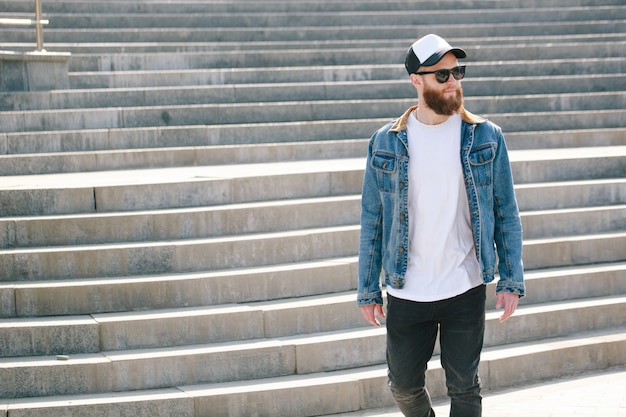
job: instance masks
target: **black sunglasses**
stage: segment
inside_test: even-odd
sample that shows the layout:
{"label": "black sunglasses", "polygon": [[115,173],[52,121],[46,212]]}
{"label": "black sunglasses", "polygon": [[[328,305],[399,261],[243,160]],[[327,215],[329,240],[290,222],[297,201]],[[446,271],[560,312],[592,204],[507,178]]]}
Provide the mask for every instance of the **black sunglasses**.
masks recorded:
{"label": "black sunglasses", "polygon": [[451,69],[442,69],[434,71],[429,71],[417,72],[414,74],[420,75],[431,74],[435,74],[436,80],[440,83],[444,83],[448,81],[450,74],[457,80],[464,79],[466,66],[458,66]]}

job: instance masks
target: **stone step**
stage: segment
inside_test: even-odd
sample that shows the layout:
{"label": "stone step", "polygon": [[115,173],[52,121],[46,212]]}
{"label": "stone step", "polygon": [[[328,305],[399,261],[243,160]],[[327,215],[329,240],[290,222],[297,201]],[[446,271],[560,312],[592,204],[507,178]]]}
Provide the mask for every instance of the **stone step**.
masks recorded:
{"label": "stone step", "polygon": [[624,326],[626,323],[625,294],[603,298],[587,298],[579,300],[542,304],[522,305],[510,319],[504,332],[498,318],[502,315],[502,311],[488,311],[486,317],[485,346],[499,346],[513,344],[523,341],[541,340],[592,331]]}
{"label": "stone step", "polygon": [[99,325],[91,316],[83,316],[47,317],[3,320],[0,324],[0,357],[4,358],[9,357],[43,356],[61,354],[65,355],[76,353],[95,353],[100,351],[99,340]]}
{"label": "stone step", "polygon": [[[482,408],[484,417],[500,417],[504,415],[511,417],[525,417],[534,413],[539,409],[546,415],[561,416],[566,417],[580,411],[579,416],[593,417],[597,407],[601,409],[601,416],[607,415],[616,416],[622,414],[621,395],[625,390],[624,383],[626,375],[626,365],[617,365],[613,367],[605,368],[533,382],[514,387],[508,387],[503,389],[495,388],[491,391],[482,390]],[[400,417],[404,416],[395,404],[374,409],[335,414],[331,414],[334,417]],[[442,397],[433,399],[433,410],[437,416],[447,416],[450,410],[450,401],[448,397]],[[516,404],[515,408],[509,405]],[[598,401],[599,396],[602,400]]]}
{"label": "stone step", "polygon": [[[307,12],[334,11],[338,12],[355,11],[382,11],[390,9],[405,9],[411,7],[418,7],[423,10],[489,8],[497,7],[504,8],[535,7],[557,7],[561,6],[578,7],[605,5],[622,5],[621,0],[550,0],[536,1],[511,0],[504,3],[492,0],[477,0],[467,1],[460,4],[450,0],[445,0],[434,3],[403,0],[356,2],[329,2],[317,0],[313,1],[291,2],[261,1],[216,2],[209,5],[192,0],[184,1],[179,0],[173,3],[156,1],[131,2],[110,0],[104,1],[93,0],[86,3],[73,0],[46,0],[46,5],[44,11],[52,13],[108,13],[112,11],[122,14],[147,13],[179,13],[184,10],[189,13],[205,12],[208,6],[212,11],[224,13],[251,12]],[[3,10],[10,10],[14,12],[32,13],[32,5],[26,4],[18,0],[1,0],[0,5]]]}
{"label": "stone step", "polygon": [[[261,27],[222,27],[219,31],[209,28],[146,28],[139,30],[132,28],[118,28],[114,30],[99,28],[80,29],[58,28],[46,29],[46,45],[50,45],[50,50],[82,53],[97,50],[104,52],[142,51],[162,52],[171,51],[178,44],[176,52],[224,49],[240,50],[269,43],[276,43],[268,46],[271,50],[281,42],[297,46],[301,43],[308,48],[314,47],[324,49],[329,44],[352,41],[354,45],[378,45],[382,39],[399,46],[399,37],[415,31],[415,25],[397,25],[373,26],[360,26],[304,27],[284,27],[276,29]],[[585,43],[590,41],[623,39],[624,19],[613,19],[611,15],[599,20],[571,22],[564,20],[549,23],[529,21],[517,23],[504,23],[496,21],[491,23],[437,24],[420,24],[418,36],[429,33],[443,33],[452,44],[468,47],[477,43],[476,38],[484,38],[491,43],[505,43],[514,38],[525,44],[538,43],[542,37],[553,37],[558,43],[567,40]],[[34,38],[32,32],[0,30],[9,47],[32,49]]]}
{"label": "stone step", "polygon": [[[319,82],[331,82],[379,80],[407,80],[407,74],[402,64],[398,63],[393,65],[385,64],[310,66],[295,66],[271,68],[230,68],[226,69],[214,68],[178,70],[149,70],[115,71],[73,72],[69,73],[70,86],[77,89],[104,88],[125,88],[197,85],[195,86],[262,83]],[[602,58],[522,60],[518,59],[503,61],[477,61],[472,59],[470,70],[473,75],[464,82],[481,77],[518,77],[568,76],[586,75],[590,77],[605,74],[622,75],[621,69],[626,65],[626,57],[608,57]]]}
{"label": "stone step", "polygon": [[[356,369],[234,382],[176,386],[185,396],[180,396],[170,390],[152,390],[119,394],[57,396],[44,399],[30,399],[4,400],[9,412],[16,416],[59,416],[71,409],[82,415],[100,416],[103,408],[125,415],[148,415],[171,416],[160,411],[183,410],[185,416],[223,416],[260,414],[276,416],[319,415],[370,409],[393,404],[387,385],[386,365],[375,365]],[[485,349],[483,353],[480,370],[484,387],[488,390],[612,366],[623,363],[626,359],[626,330],[619,328]],[[428,389],[436,399],[445,396],[443,373],[437,356],[429,364],[427,375]],[[161,393],[160,409],[155,409],[147,402]],[[122,365],[113,357],[112,367]],[[145,414],[146,407],[150,407],[152,414]],[[227,364],[219,363],[220,368]]]}
{"label": "stone step", "polygon": [[[164,210],[83,214],[51,216],[7,217],[0,218],[0,247],[8,248],[98,244],[120,242],[132,242],[199,238],[252,233],[260,233],[328,226],[355,225],[359,223],[360,194],[342,196],[284,200]],[[615,205],[522,212],[524,236],[528,238],[589,233],[597,233],[626,229],[625,205]]]}
{"label": "stone step", "polygon": [[188,167],[150,170],[136,170],[131,177],[127,171],[106,171],[86,173],[56,174],[37,176],[0,177],[0,191],[7,199],[1,210],[3,216],[106,212],[206,206],[211,206],[283,199],[334,196],[361,193],[364,158],[350,158],[255,164]]}
{"label": "stone step", "polygon": [[[150,148],[155,152],[160,152],[159,148],[166,148],[165,152],[173,152],[174,148],[209,147],[226,159],[217,161],[225,164],[236,155],[247,153],[242,145],[252,145],[251,150],[253,154],[257,152],[272,159],[271,154],[280,155],[281,151],[290,146],[310,148],[320,141],[324,144],[334,141],[339,141],[336,145],[344,145],[358,137],[363,138],[356,141],[360,144],[381,126],[389,121],[388,117],[383,119],[360,119],[321,121],[305,121],[273,123],[243,123],[234,125],[199,125],[102,129],[90,129],[0,133],[2,154],[10,154],[15,158],[16,154],[94,151],[120,151]],[[620,129],[610,129],[611,133],[602,130],[601,137],[611,136],[610,142],[619,142],[622,136]],[[206,163],[212,160],[208,156],[196,160]],[[570,131],[573,138],[581,139],[581,134]],[[583,133],[582,137],[593,136],[592,132],[588,135]],[[560,133],[550,132],[548,137]],[[255,162],[264,162],[261,157]],[[249,159],[255,159],[250,154]]]}
{"label": "stone step", "polygon": [[[175,337],[176,330],[165,333],[158,321],[175,320],[157,313],[144,317],[144,326],[151,323],[153,332],[145,337],[164,337],[164,346],[153,349],[106,351],[99,355],[81,353],[72,355],[67,360],[46,356],[34,358],[25,363],[14,358],[0,359],[0,371],[5,381],[20,374],[26,377],[11,387],[3,387],[3,398],[23,397],[21,390],[42,390],[39,395],[57,395],[77,393],[147,389],[207,382],[220,382],[296,374],[306,374],[352,368],[384,363],[384,329],[369,329],[324,333],[324,328],[339,314],[349,314],[357,322],[362,322],[359,311],[355,308],[353,294],[332,297],[339,303],[335,306],[328,300],[316,308],[313,299],[297,302],[314,308],[297,308],[292,301],[285,306],[266,304],[256,311],[252,308],[246,313],[242,307],[233,307],[231,314],[257,324],[256,331],[234,323],[233,334],[251,332],[252,339],[265,330],[265,338],[220,342],[205,340],[200,344],[168,347],[169,336]],[[487,313],[486,346],[501,346],[533,340],[560,337],[587,331],[619,328],[626,323],[625,296],[522,307],[515,321],[507,324],[507,332],[501,332],[498,317],[502,313],[495,311]],[[101,331],[101,347],[112,343],[120,347],[138,341],[137,333],[145,333],[139,323],[127,323],[127,327],[115,326],[115,318],[98,316],[94,318]],[[300,329],[297,336],[275,334],[279,327],[289,331],[295,323]],[[161,369],[170,380],[167,386],[152,377],[157,369]],[[191,316],[179,317],[178,325],[195,327]],[[215,317],[216,332],[230,325]],[[232,366],[240,360],[251,365],[243,369]],[[55,386],[42,380],[44,376],[60,383]],[[209,337],[212,331],[198,327],[198,332],[206,331],[205,336]],[[86,363],[92,371],[83,373]],[[228,376],[229,371],[235,371],[235,375]],[[533,325],[519,329],[524,324]],[[103,378],[94,377],[99,373]],[[307,336],[303,333],[316,333]]]}
{"label": "stone step", "polygon": [[506,126],[505,134],[509,131],[533,131],[552,130],[559,129],[558,125],[565,129],[580,129],[585,128],[592,129],[597,128],[618,127],[624,125],[624,112],[619,110],[590,110],[581,112],[577,111],[547,111],[543,112],[527,111],[522,111],[514,113],[498,114],[497,113],[482,115],[500,126]]}
{"label": "stone step", "polygon": [[127,28],[135,28],[139,29],[161,27],[201,28],[254,27],[258,28],[297,27],[373,26],[439,24],[462,24],[469,21],[475,24],[497,22],[501,23],[540,22],[560,21],[565,17],[569,22],[614,19],[626,19],[626,7],[613,5],[607,6],[579,7],[497,8],[480,8],[448,10],[426,10],[418,8],[407,8],[399,10],[386,9],[379,11],[347,11],[340,13],[333,11],[311,11],[296,15],[292,13],[278,12],[247,13],[243,12],[213,13],[209,8],[193,13],[145,13],[125,14],[108,12],[80,14],[81,13],[48,14],[50,28],[70,28],[77,29],[104,28],[108,29]]}
{"label": "stone step", "polygon": [[557,237],[524,240],[524,267],[531,270],[541,268],[560,267],[571,265],[589,264],[603,262],[617,262],[623,259],[623,249],[626,245],[626,231],[617,231],[612,233],[592,234],[581,236]]}
{"label": "stone step", "polygon": [[[414,98],[398,99],[310,100],[303,101],[297,100],[273,102],[245,102],[241,103],[139,106],[77,109],[10,111],[0,113],[0,131],[5,133],[32,131],[145,127],[155,126],[207,125],[264,122],[280,122],[380,118],[392,119],[416,103]],[[511,130],[555,130],[559,128],[590,128],[623,127],[623,109],[626,105],[626,99],[622,91],[607,92],[556,94],[539,94],[516,96],[505,96],[469,97],[465,99],[467,108],[475,113],[507,121],[506,126]],[[539,126],[530,126],[519,119],[547,112],[555,114]],[[599,126],[586,124],[587,117],[573,122],[570,117],[559,113],[594,113],[594,118],[599,118]],[[607,113],[603,119],[597,113]],[[611,123],[611,117],[617,119]],[[612,114],[617,112],[617,118]]]}
{"label": "stone step", "polygon": [[[572,365],[571,372],[575,374],[594,369],[604,369],[621,364],[619,359],[615,362],[604,355],[613,348],[620,348],[624,336],[605,332],[582,334],[577,338],[547,340],[543,346],[537,346],[533,344],[522,344],[504,348],[499,351],[487,349],[483,352],[480,371],[484,389],[489,390],[501,389],[505,387],[523,385],[533,381],[531,375],[541,375],[548,379],[551,372],[564,376],[570,374],[562,360]],[[386,369],[382,366],[362,370],[369,382],[361,379],[357,390],[362,394],[359,407],[350,411],[362,410],[363,415],[379,416],[375,411],[368,412],[369,409],[395,405],[387,385]],[[427,374],[427,388],[434,398],[446,401],[446,391],[443,374],[438,358],[434,358],[429,364]],[[598,350],[596,345],[586,343],[585,337],[595,338],[600,345],[604,342],[610,344]],[[503,377],[505,373],[515,380],[518,371],[521,375],[519,382],[506,382]],[[251,403],[243,399],[235,405],[241,409],[249,406],[253,407]],[[274,395],[285,395],[285,391],[278,394],[265,392],[267,401]],[[373,379],[377,379],[376,385],[381,389],[374,388]],[[530,361],[529,368],[525,367],[524,361]],[[223,390],[221,400],[226,400]],[[524,357],[524,349],[529,353]],[[274,415],[290,415],[288,414],[279,414],[274,412]],[[588,349],[589,357],[584,353]],[[504,365],[508,361],[510,368]]]}
{"label": "stone step", "polygon": [[[158,311],[147,313],[120,313],[95,315],[94,319],[100,328],[100,348],[107,351],[175,346],[203,343],[215,343],[260,338],[276,338],[295,343],[302,351],[297,353],[297,372],[301,374],[351,368],[385,362],[384,328],[360,328],[363,324],[362,317],[354,305],[354,294],[351,292],[342,296],[312,298],[295,301],[275,301],[252,305],[247,308],[239,306],[215,308],[204,308],[169,311]],[[485,346],[496,346],[530,340],[535,340],[624,325],[626,321],[626,296],[615,296],[607,298],[593,298],[540,305],[522,306],[512,319],[507,332],[498,331],[500,312],[494,311],[487,314]],[[336,320],[339,315],[344,316],[347,320]]]}
{"label": "stone step", "polygon": [[25,247],[98,244],[120,242],[135,242],[212,237],[256,233],[272,232],[328,226],[355,225],[359,223],[360,205],[360,194],[341,196],[283,200],[248,203],[219,205],[218,206],[149,211],[121,212],[52,216],[6,217],[0,218],[0,247]]}
{"label": "stone step", "polygon": [[95,278],[125,275],[130,276],[169,273],[194,272],[230,268],[242,268],[292,262],[321,260],[332,257],[355,255],[358,244],[359,226],[339,226],[311,229],[302,229],[284,232],[166,241],[121,243],[34,248],[0,249],[0,268],[3,272],[2,281],[61,280],[79,278]]}
{"label": "stone step", "polygon": [[[183,306],[200,306],[261,301],[275,298],[277,293],[284,297],[300,297],[329,292],[337,292],[353,290],[356,280],[356,257],[348,258],[329,258],[325,260],[258,267],[221,270],[206,272],[106,278],[23,282],[10,282],[0,285],[0,296],[3,301],[2,317],[15,317],[73,315],[153,309],[168,309]],[[539,302],[553,301],[549,294],[563,294],[564,299],[617,294],[624,292],[626,285],[623,263],[612,266],[582,266],[558,268],[548,271],[538,270],[526,272],[528,291],[533,294],[532,300]],[[547,281],[555,291],[546,292],[542,289]],[[573,287],[568,284],[574,278],[578,284]],[[248,284],[252,280],[256,283],[253,288]]]}
{"label": "stone step", "polygon": [[[102,171],[60,174],[0,177],[0,194],[6,202],[1,208],[3,216],[53,215],[77,213],[102,213],[133,210],[148,210],[233,204],[280,199],[360,194],[365,161],[361,158],[310,160],[256,164],[222,165],[136,170],[131,178],[126,171]],[[618,187],[622,186],[620,180],[624,171],[624,157],[626,146],[604,146],[600,147],[510,151],[510,155],[515,182],[527,192],[543,187],[537,183],[546,182],[546,190],[557,181],[568,181],[575,186],[575,181],[604,180]],[[536,196],[518,196],[523,210],[571,207],[561,204],[553,206],[534,201]],[[602,199],[593,198],[589,204],[611,204]],[[622,191],[615,197],[619,199],[624,196]],[[530,188],[521,186],[531,184]]]}
{"label": "stone step", "polygon": [[[0,250],[0,268],[3,272],[2,281],[9,282],[74,279],[79,278],[99,278],[105,276],[132,276],[152,274],[195,272],[233,268],[243,268],[293,262],[322,260],[331,257],[356,255],[358,247],[359,227],[349,225],[280,232],[165,241],[116,243],[107,244],[5,249]],[[524,264],[527,269],[535,269],[602,262],[617,262],[623,258],[623,248],[626,243],[626,230],[620,230],[610,233],[551,237],[524,240]]]}
{"label": "stone step", "polygon": [[[509,155],[514,179],[518,184],[577,180],[607,178],[621,178],[626,170],[626,146],[616,146],[614,147],[593,147],[511,151]],[[541,170],[540,174],[537,170]]]}
{"label": "stone step", "polygon": [[517,200],[521,211],[567,208],[574,208],[591,207],[599,205],[621,204],[626,198],[626,179],[618,178],[617,179],[552,182],[529,184],[520,184],[515,187]]}
{"label": "stone step", "polygon": [[0,359],[0,373],[3,381],[12,381],[0,387],[1,398],[19,398],[29,396],[41,396],[128,391],[142,389],[165,388],[202,382],[221,382],[251,379],[261,376],[272,377],[294,374],[295,365],[295,350],[294,345],[272,340],[254,341],[191,346],[150,350],[121,351],[117,352],[72,355],[68,361],[49,356],[35,357],[26,362],[19,358]]}
{"label": "stone step", "polygon": [[[300,101],[307,100],[389,99],[416,98],[416,91],[407,79],[398,80],[382,80],[331,82],[283,83],[170,87],[111,89],[103,91],[85,90],[66,90],[26,93],[5,94],[0,97],[0,109],[5,111],[100,108],[113,107],[156,106],[221,103]],[[626,85],[626,74],[611,74],[528,77],[485,77],[478,72],[479,78],[469,77],[463,80],[463,90],[466,97],[497,96],[507,96],[511,99],[520,95],[539,94],[589,94],[589,91],[604,92],[614,90],[616,85]]]}
{"label": "stone step", "polygon": [[507,147],[510,150],[535,149],[544,148],[542,149],[581,147],[592,146],[620,146],[626,144],[625,129],[616,128],[614,129],[588,129],[570,130],[568,129],[555,131],[551,130],[518,132],[509,132],[505,132]]}
{"label": "stone step", "polygon": [[[348,293],[304,298],[292,301],[193,307],[84,316],[8,319],[0,321],[1,344],[0,356],[32,356],[85,353],[123,349],[175,346],[199,343],[212,343],[268,337],[281,337],[296,333],[336,332],[325,336],[312,335],[302,343],[307,345],[326,344],[323,353],[351,351],[355,343],[372,346],[378,343],[362,342],[362,338],[380,337],[380,329],[356,329],[362,325],[359,314],[355,314],[353,291]],[[626,286],[625,263],[575,267],[529,272],[529,292],[542,296],[523,298],[517,315],[511,319],[512,326],[520,326],[517,330],[505,333],[489,332],[499,316],[498,312],[488,313],[486,344],[492,345],[559,335],[615,325],[623,322],[623,296],[605,297],[624,293]],[[372,363],[384,362],[384,351],[376,351]],[[564,285],[565,291],[550,291],[575,279],[577,283],[575,287]],[[488,305],[495,305],[493,290],[488,291]],[[316,358],[320,370],[330,362]],[[346,314],[349,320],[337,322],[336,317]],[[338,328],[347,329],[354,325],[354,331],[344,330],[337,333]],[[551,320],[545,320],[542,315],[551,315]],[[63,300],[56,300],[61,307]],[[607,308],[616,310],[612,314]]]}
{"label": "stone step", "polygon": [[[298,227],[305,228],[346,225],[357,225],[360,208],[360,195],[337,197],[222,206],[211,208],[169,210],[150,212],[128,213],[124,212],[107,214],[29,217],[25,218],[3,218],[0,222],[0,228],[3,232],[2,248],[77,245],[201,238],[228,235],[275,232],[283,230],[292,230]],[[529,238],[590,233],[600,233],[626,229],[624,221],[624,205],[522,212],[525,238]]]}
{"label": "stone step", "polygon": [[299,260],[285,264],[277,264],[268,266],[206,271],[191,273],[106,277],[67,280],[0,283],[0,297],[3,301],[1,316],[6,317],[58,316],[156,309],[166,309],[264,301],[282,297],[286,298],[347,291],[355,289],[357,264],[356,257],[338,258],[329,256],[325,259],[307,262]]}
{"label": "stone step", "polygon": [[[302,347],[303,352],[297,359],[299,373],[317,372],[323,370],[342,369],[384,362],[384,340],[378,341],[384,334],[384,328],[362,328],[364,322],[354,304],[354,292],[290,300],[247,304],[194,307],[134,312],[94,314],[87,316],[9,319],[0,324],[1,343],[0,357],[64,355],[135,349],[156,348],[274,338],[291,341]],[[626,322],[623,295],[579,300],[562,300],[557,294],[546,304],[531,304],[523,303],[510,322],[510,331],[498,332],[496,328],[501,312],[494,311],[487,314],[486,347],[558,336],[622,325]],[[611,275],[606,273],[602,275],[594,274],[597,280],[592,286],[593,293],[606,287]],[[490,287],[489,307],[495,304],[493,283]],[[337,320],[338,315],[345,316],[346,320]],[[542,285],[550,285],[544,280]]]}
{"label": "stone step", "polygon": [[[406,51],[405,47],[375,48],[324,49],[323,54],[318,50],[305,50],[293,49],[276,51],[271,50],[198,52],[176,53],[177,59],[171,59],[172,53],[152,53],[140,54],[128,53],[106,54],[73,54],[68,66],[71,72],[86,71],[110,71],[221,68],[245,68],[298,66],[343,65],[402,64]],[[519,60],[521,56],[526,60],[622,57],[626,54],[626,40],[613,42],[576,42],[542,45],[543,46],[518,44],[504,45],[488,45],[467,49],[472,61],[492,60],[496,57],[500,60]]]}
{"label": "stone step", "polygon": [[0,409],[5,412],[10,412],[13,416],[26,417],[56,417],[67,416],[68,411],[80,416],[101,417],[116,416],[151,417],[169,417],[173,416],[188,417],[196,417],[193,398],[176,388],[145,391],[81,395],[72,395],[64,397],[44,397],[19,400],[3,400]]}
{"label": "stone step", "polygon": [[[211,410],[211,415],[224,416],[240,413],[244,415],[255,410],[266,409],[271,410],[268,415],[291,416],[294,409],[300,410],[300,415],[315,415],[337,413],[344,409],[352,411],[369,409],[394,404],[387,385],[387,371],[384,365],[354,370],[320,374],[319,378],[340,377],[335,383],[342,383],[343,387],[333,386],[332,390],[337,394],[330,397],[333,401],[319,402],[319,398],[329,398],[330,394],[325,392],[315,395],[316,375],[309,375],[305,377],[289,377],[257,381],[182,388],[196,399],[199,414]],[[485,389],[492,389],[530,382],[538,375],[548,379],[551,375],[571,373],[617,365],[624,361],[623,347],[626,337],[623,328],[611,331],[601,331],[570,337],[558,338],[494,348],[488,348],[483,351],[480,371]],[[443,372],[436,356],[429,364],[427,374],[427,386],[433,397],[438,398],[445,396]],[[330,382],[321,380],[319,386],[327,387]],[[284,398],[297,399],[296,404]],[[522,367],[525,371],[516,379]],[[319,410],[322,405],[330,408]],[[305,387],[300,386],[304,381]]]}
{"label": "stone step", "polygon": [[525,239],[532,239],[580,234],[595,234],[620,230],[626,230],[626,205],[616,205],[612,206],[569,209],[543,210],[526,212],[521,213],[524,235]]}
{"label": "stone step", "polygon": [[[325,140],[245,145],[199,146],[171,147],[153,148],[132,148],[140,144],[146,144],[145,137],[152,132],[145,130],[143,137],[139,135],[140,143],[131,137],[121,143],[111,140],[115,134],[121,141],[132,132],[98,131],[87,138],[89,131],[84,131],[73,135],[73,143],[66,139],[70,132],[47,132],[43,135],[31,134],[6,134],[5,147],[9,155],[0,155],[0,175],[25,175],[137,169],[166,168],[189,166],[262,163],[328,158],[365,157],[368,139],[353,139]],[[569,131],[507,133],[507,147],[511,150],[549,148],[615,146],[626,144],[626,128]],[[120,146],[121,150],[97,150],[78,152],[69,149],[75,143],[88,149],[99,145]],[[68,149],[61,152],[47,152],[39,146],[40,142],[50,147]],[[195,129],[180,127],[180,134],[192,130],[208,131],[202,127]],[[37,153],[19,153],[29,146],[27,140]],[[93,140],[94,144],[82,142],[81,138]],[[197,138],[206,144],[207,137]],[[153,144],[160,140],[154,135]],[[386,123],[382,120],[377,126]],[[193,141],[193,136],[186,139]]]}
{"label": "stone step", "polygon": [[[379,48],[385,46],[402,47],[415,40],[409,37],[401,38],[393,31],[402,30],[406,33],[413,30],[414,26],[338,26],[322,28],[310,26],[297,28],[283,27],[278,29],[260,28],[222,28],[218,31],[205,28],[145,28],[140,31],[126,27],[113,30],[96,28],[84,29],[46,29],[46,50],[76,54],[99,52],[103,54],[110,53],[200,52],[263,49],[271,50],[286,49],[312,49],[319,50],[345,48]],[[447,38],[454,43],[470,48],[477,43],[491,45],[516,43],[527,45],[541,45],[549,43],[594,42],[610,42],[624,40],[624,20],[608,18],[604,20],[577,22],[551,22],[550,29],[543,34],[539,34],[543,23],[529,21],[524,23],[504,24],[500,23],[452,25],[446,24],[421,26],[420,32],[426,33],[433,32],[447,34]],[[33,38],[32,32],[24,31],[18,32],[0,28],[0,32],[7,41],[3,44],[5,49],[26,51],[32,50]],[[468,30],[464,37],[459,25]]]}
{"label": "stone step", "polygon": [[[538,305],[523,306],[519,308],[519,314],[515,322],[508,323],[507,331],[503,332],[499,320],[501,312],[491,310],[487,312],[485,346],[499,346],[568,335],[582,332],[623,326],[626,321],[626,313],[622,312],[626,299],[622,296],[570,301]],[[385,363],[385,328],[366,327],[357,329],[326,332],[302,336],[302,332],[298,335],[280,339],[289,342],[295,342],[300,350],[297,354],[297,373],[302,374],[352,368]],[[287,314],[284,319],[285,323],[296,323],[295,319]],[[327,315],[321,312],[311,320],[323,320]],[[332,306],[328,306],[336,312],[327,317],[331,319],[341,312]],[[554,321],[548,325],[544,324],[548,316],[553,316]],[[606,315],[616,316],[607,320],[605,324],[600,324]],[[490,286],[489,291],[495,293],[494,286]],[[435,346],[435,354],[439,354],[439,347]],[[297,315],[303,314],[301,309],[297,309]],[[305,317],[300,317],[301,322],[305,321]],[[522,329],[517,326],[529,325]]]}
{"label": "stone step", "polygon": [[[3,301],[2,316],[7,317],[18,317],[74,315],[145,310],[150,309],[174,309],[183,306],[196,307],[234,303],[257,302],[276,298],[276,293],[286,298],[353,290],[356,282],[356,257],[348,258],[329,258],[325,260],[259,267],[194,273],[52,281],[41,281],[0,284],[0,295]],[[606,296],[624,293],[626,286],[623,263],[575,266],[526,272],[528,291],[534,296],[520,301],[545,302],[577,298]],[[569,283],[575,279],[578,285],[572,287]],[[251,280],[255,283],[254,288],[249,285]],[[546,286],[553,291],[545,291]]]}
{"label": "stone step", "polygon": [[[361,193],[364,158],[350,158],[238,165],[222,165],[122,171],[101,171],[97,172],[0,177],[0,193],[6,202],[2,205],[2,216],[42,215],[164,209],[171,208],[210,206],[276,199],[340,195]],[[620,178],[623,171],[623,155],[626,151],[624,146],[592,148],[543,150],[543,152],[527,151],[511,151],[514,175],[519,187],[527,183],[573,180],[588,180],[592,178],[583,174],[591,165],[600,164],[591,173],[601,179]],[[532,196],[527,200],[519,197],[525,210],[570,207],[566,206],[531,206]],[[527,159],[522,157],[521,153],[528,153]],[[542,169],[547,172],[540,176]]]}
{"label": "stone step", "polygon": [[[616,263],[598,264],[534,270],[529,270],[524,272],[528,297],[520,298],[520,305],[532,304],[551,303],[557,301],[609,296],[625,294],[626,286],[626,274],[624,274],[625,262],[621,261]],[[495,297],[489,292],[487,298],[489,305],[495,305]],[[577,285],[572,285],[573,281]]]}
{"label": "stone step", "polygon": [[[207,165],[265,163],[315,159],[322,158],[341,158],[364,157],[367,149],[367,140],[349,139],[345,140],[317,140],[313,142],[283,143],[252,145],[199,146],[134,149],[122,150],[20,154],[0,155],[0,175],[23,175],[103,171],[182,167]],[[607,145],[614,142],[607,138]],[[20,146],[29,146],[23,142]],[[133,141],[129,139],[128,142],[134,145]],[[49,138],[55,135],[44,135]],[[103,136],[108,136],[106,131]]]}
{"label": "stone step", "polygon": [[[369,137],[381,126],[387,123],[389,119],[353,119],[347,120],[271,123],[254,123],[224,126],[212,125],[125,128],[119,129],[88,129],[84,130],[0,133],[0,156],[3,160],[0,171],[4,175],[13,175],[136,168],[164,167],[168,166],[271,162],[278,162],[293,159],[314,159],[314,155],[330,152],[337,157],[364,156]],[[614,146],[626,144],[626,127],[613,128],[546,130],[540,131],[506,132],[507,146],[509,150],[593,146]]]}
{"label": "stone step", "polygon": [[[309,198],[360,194],[364,164],[363,158],[287,162],[268,164],[224,165],[129,171],[107,171],[84,173],[0,177],[0,192],[5,202],[2,207],[3,217],[101,213],[134,210],[151,210],[219,206],[225,204],[237,204],[278,199]],[[625,203],[624,180],[620,179],[623,165],[624,147],[599,147],[587,155],[585,148],[573,152],[569,148],[566,156],[559,157],[561,149],[548,150],[534,159],[520,160],[514,153],[526,151],[510,151],[515,159],[512,163],[517,185],[519,205],[522,211],[605,205]],[[595,180],[582,174],[596,162],[607,171],[594,168]],[[535,171],[528,171],[528,167],[548,171],[540,179]],[[17,231],[8,227],[9,236]],[[523,179],[541,181],[522,183]],[[545,199],[537,200],[538,196],[545,194]]]}

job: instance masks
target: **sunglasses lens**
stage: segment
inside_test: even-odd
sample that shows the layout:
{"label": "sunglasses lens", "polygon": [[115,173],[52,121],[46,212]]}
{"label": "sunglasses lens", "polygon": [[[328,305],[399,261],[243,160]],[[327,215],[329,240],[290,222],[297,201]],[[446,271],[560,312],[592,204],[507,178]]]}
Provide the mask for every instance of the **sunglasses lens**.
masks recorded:
{"label": "sunglasses lens", "polygon": [[465,66],[460,66],[452,69],[450,71],[455,79],[458,80],[464,79],[463,78],[465,74]]}
{"label": "sunglasses lens", "polygon": [[446,83],[449,78],[451,71],[452,70],[444,69],[443,70],[439,70],[435,71],[436,80],[440,83]]}

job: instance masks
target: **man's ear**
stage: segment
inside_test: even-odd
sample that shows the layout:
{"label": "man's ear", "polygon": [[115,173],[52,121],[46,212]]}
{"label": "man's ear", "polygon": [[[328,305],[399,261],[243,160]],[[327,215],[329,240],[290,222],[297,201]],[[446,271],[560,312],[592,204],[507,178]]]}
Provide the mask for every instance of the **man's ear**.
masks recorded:
{"label": "man's ear", "polygon": [[411,81],[411,84],[413,84],[413,87],[418,88],[418,87],[421,88],[422,86],[422,79],[416,74],[411,74],[409,77]]}
{"label": "man's ear", "polygon": [[410,80],[414,87],[416,88],[421,87],[422,83],[422,81],[420,77],[416,74],[410,74]]}

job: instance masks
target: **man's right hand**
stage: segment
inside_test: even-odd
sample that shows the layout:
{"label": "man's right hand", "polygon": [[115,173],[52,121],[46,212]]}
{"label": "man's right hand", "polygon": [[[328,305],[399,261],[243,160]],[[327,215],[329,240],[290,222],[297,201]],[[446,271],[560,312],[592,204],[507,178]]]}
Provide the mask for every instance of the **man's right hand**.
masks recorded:
{"label": "man's right hand", "polygon": [[370,304],[369,305],[361,306],[360,309],[363,316],[369,323],[377,327],[381,327],[381,324],[376,317],[377,316],[384,319],[385,315],[381,304]]}

